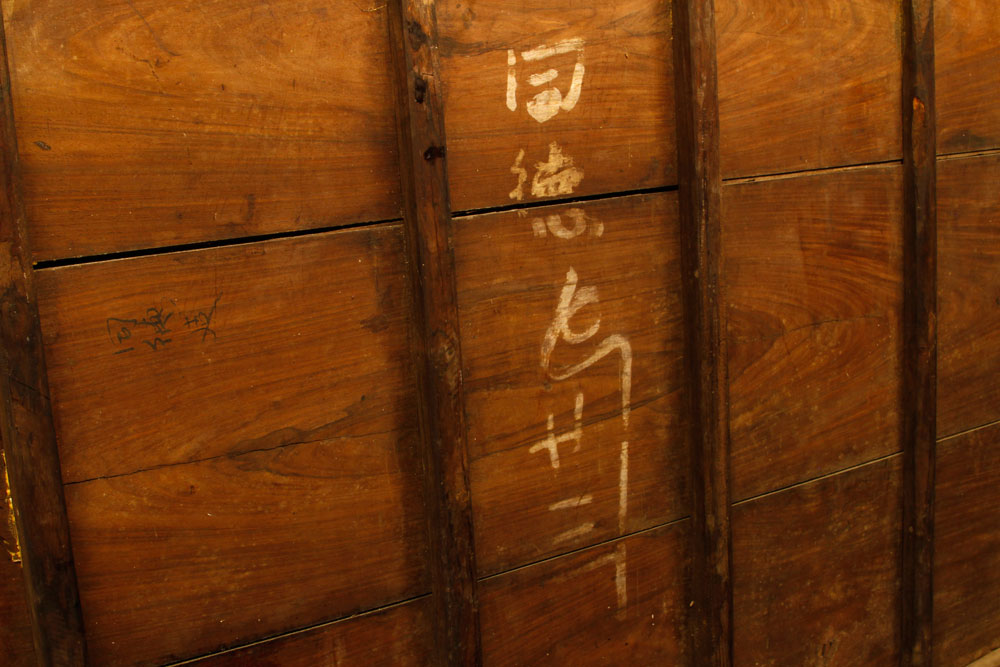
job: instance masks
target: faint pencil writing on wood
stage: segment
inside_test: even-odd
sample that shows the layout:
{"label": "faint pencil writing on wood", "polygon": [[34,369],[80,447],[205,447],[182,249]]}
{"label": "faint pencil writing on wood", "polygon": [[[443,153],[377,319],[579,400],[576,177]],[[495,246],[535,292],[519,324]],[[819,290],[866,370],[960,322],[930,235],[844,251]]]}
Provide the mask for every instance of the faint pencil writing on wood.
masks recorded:
{"label": "faint pencil writing on wood", "polygon": [[181,310],[176,308],[176,300],[162,300],[159,305],[148,307],[140,317],[109,317],[106,321],[106,328],[109,340],[114,348],[114,355],[132,352],[138,349],[147,349],[151,351],[161,351],[174,342],[176,337],[182,334],[195,334],[202,343],[210,333],[214,339],[218,336],[212,326],[221,295],[218,295],[209,308],[198,310]]}

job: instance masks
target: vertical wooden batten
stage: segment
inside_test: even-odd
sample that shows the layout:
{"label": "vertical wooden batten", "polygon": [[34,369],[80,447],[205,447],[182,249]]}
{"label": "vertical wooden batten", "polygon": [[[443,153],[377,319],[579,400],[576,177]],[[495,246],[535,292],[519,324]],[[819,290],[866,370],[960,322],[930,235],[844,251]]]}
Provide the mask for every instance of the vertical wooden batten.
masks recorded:
{"label": "vertical wooden batten", "polygon": [[0,278],[3,290],[0,299],[0,420],[11,496],[23,568],[37,661],[43,665],[73,666],[85,664],[85,642],[51,407],[33,279],[33,271],[20,188],[17,147],[11,98],[6,38],[0,21],[0,90],[2,106],[0,124],[0,177],[4,191],[0,200]]}
{"label": "vertical wooden batten", "polygon": [[482,657],[470,492],[454,257],[449,236],[450,212],[442,91],[438,56],[436,10],[434,0],[392,0],[388,3],[391,52],[396,81],[396,101],[405,225],[414,301],[413,354],[420,404],[421,435],[424,446],[433,602],[439,663],[451,665],[478,665]]}
{"label": "vertical wooden batten", "polygon": [[903,50],[903,81],[902,88],[904,187],[904,257],[902,419],[903,477],[902,592],[901,600],[902,664],[913,667],[931,665],[932,631],[936,397],[937,330],[936,319],[936,149],[933,0],[904,0],[902,28]]}
{"label": "vertical wooden batten", "polygon": [[686,374],[691,398],[692,554],[690,630],[693,663],[718,667],[732,665],[732,608],[729,464],[729,438],[724,320],[721,301],[721,183],[716,48],[713,0],[674,0],[674,45],[681,242],[682,288],[684,305]]}

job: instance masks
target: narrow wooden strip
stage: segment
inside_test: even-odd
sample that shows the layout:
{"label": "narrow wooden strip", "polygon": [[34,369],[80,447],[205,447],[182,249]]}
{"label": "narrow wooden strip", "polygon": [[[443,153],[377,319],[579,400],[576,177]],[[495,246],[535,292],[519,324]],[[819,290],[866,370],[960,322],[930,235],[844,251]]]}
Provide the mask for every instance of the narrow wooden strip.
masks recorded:
{"label": "narrow wooden strip", "polygon": [[691,400],[692,542],[691,640],[693,664],[721,667],[732,664],[732,604],[728,418],[725,340],[720,298],[721,254],[721,185],[716,50],[713,0],[674,0],[674,37],[678,140],[679,196],[686,369]]}
{"label": "narrow wooden strip", "polygon": [[903,4],[903,79],[902,92],[904,176],[903,270],[904,274],[902,391],[903,505],[901,620],[902,628],[902,664],[908,666],[930,665],[932,658],[932,630],[935,455],[936,419],[936,358],[937,350],[936,303],[936,127],[935,121],[933,0],[906,0]]}
{"label": "narrow wooden strip", "polygon": [[3,190],[0,200],[0,380],[0,425],[23,567],[36,654],[39,664],[66,666],[85,664],[85,642],[53,421],[49,399],[48,386],[19,179],[18,162],[5,34],[0,24],[0,178]]}
{"label": "narrow wooden strip", "polygon": [[968,667],[1000,667],[1000,649],[999,649],[985,655],[969,665]]}
{"label": "narrow wooden strip", "polygon": [[481,665],[482,657],[469,479],[454,259],[449,237],[450,214],[443,101],[438,54],[436,7],[434,0],[391,0],[388,6],[393,68],[396,76],[396,102],[406,234],[414,303],[412,349],[420,401],[420,429],[424,445],[433,602],[439,665]]}

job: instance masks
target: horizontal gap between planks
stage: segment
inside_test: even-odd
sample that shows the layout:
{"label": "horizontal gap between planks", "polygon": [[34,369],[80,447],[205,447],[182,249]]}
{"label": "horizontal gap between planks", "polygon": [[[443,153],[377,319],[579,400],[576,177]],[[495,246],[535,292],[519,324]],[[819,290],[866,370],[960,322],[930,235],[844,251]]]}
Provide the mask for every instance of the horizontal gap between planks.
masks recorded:
{"label": "horizontal gap between planks", "polygon": [[769,173],[758,175],[723,178],[723,184],[730,185],[781,180],[805,176],[844,172],[858,171],[873,168],[879,168],[891,165],[902,165],[902,159],[887,160],[853,164],[794,171]]}
{"label": "horizontal gap between planks", "polygon": [[664,186],[641,189],[591,194],[577,197],[518,203],[499,206],[453,211],[451,215],[453,219],[458,218],[488,214],[540,208],[552,206],[562,206],[617,198],[674,192],[678,189],[677,185]]}
{"label": "horizontal gap between planks", "polygon": [[173,667],[191,664],[198,661],[233,653],[292,637],[346,622],[377,614],[429,597],[429,593],[402,600],[330,621],[326,621],[313,625],[269,637],[243,645],[236,646],[222,650],[209,653],[175,662],[166,663],[165,667]]}
{"label": "horizontal gap between planks", "polygon": [[109,261],[161,255],[180,252],[220,248],[276,240],[305,237],[324,234],[332,232],[363,228],[402,222],[398,217],[393,219],[378,220],[299,230],[294,230],[265,234],[172,245],[114,252],[109,253],[38,261],[33,264],[34,270],[42,270]]}
{"label": "horizontal gap between planks", "polygon": [[902,456],[902,450],[897,451],[880,457],[812,478],[805,480],[747,498],[732,503],[733,508],[734,507],[755,501],[770,496],[847,473],[872,465],[883,462],[898,456]]}
{"label": "horizontal gap between planks", "polygon": [[951,434],[942,437],[937,440],[938,444],[982,430],[997,426],[1000,422],[1000,420],[997,420],[979,425]]}
{"label": "horizontal gap between planks", "polygon": [[995,156],[1000,155],[1000,148],[996,148],[992,149],[986,149],[973,151],[969,151],[949,153],[939,153],[937,157],[938,161],[943,161]]}
{"label": "horizontal gap between planks", "polygon": [[477,578],[481,582],[486,581],[558,559],[605,546],[681,523],[691,518],[688,514],[673,520],[636,531],[612,537],[605,540],[560,553],[545,557],[538,560]]}

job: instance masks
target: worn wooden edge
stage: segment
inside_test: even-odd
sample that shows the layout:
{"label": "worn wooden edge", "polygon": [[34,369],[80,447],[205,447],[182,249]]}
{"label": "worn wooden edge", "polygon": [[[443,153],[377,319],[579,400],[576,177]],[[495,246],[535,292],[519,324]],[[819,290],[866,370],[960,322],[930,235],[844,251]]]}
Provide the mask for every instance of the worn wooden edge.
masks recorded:
{"label": "worn wooden edge", "polygon": [[4,193],[0,200],[0,279],[3,285],[0,300],[0,437],[4,444],[10,493],[20,551],[37,661],[42,665],[74,666],[86,664],[84,632],[49,393],[20,183],[5,31],[0,21],[0,93],[3,97],[0,124],[0,177]]}
{"label": "worn wooden edge", "polygon": [[997,649],[979,658],[967,666],[969,667],[1000,667],[1000,649]]}
{"label": "worn wooden edge", "polygon": [[693,664],[721,667],[733,664],[732,561],[729,472],[730,466],[726,356],[721,296],[722,253],[721,234],[721,185],[716,41],[713,0],[674,0],[673,11],[681,258],[685,343],[685,365],[691,410],[692,567],[689,629]]}
{"label": "worn wooden edge", "polygon": [[425,453],[426,506],[430,539],[430,569],[438,662],[449,665],[481,665],[482,651],[471,500],[454,257],[449,231],[450,217],[443,97],[439,63],[435,0],[389,0],[388,7],[391,58],[396,80],[396,103],[407,250],[414,303],[411,348],[419,397],[420,431]]}
{"label": "worn wooden edge", "polygon": [[934,55],[933,0],[903,0],[902,30],[903,198],[903,309],[902,390],[903,508],[901,583],[901,663],[906,666],[929,666],[932,662],[934,502],[935,468],[937,323],[936,318],[936,137]]}

